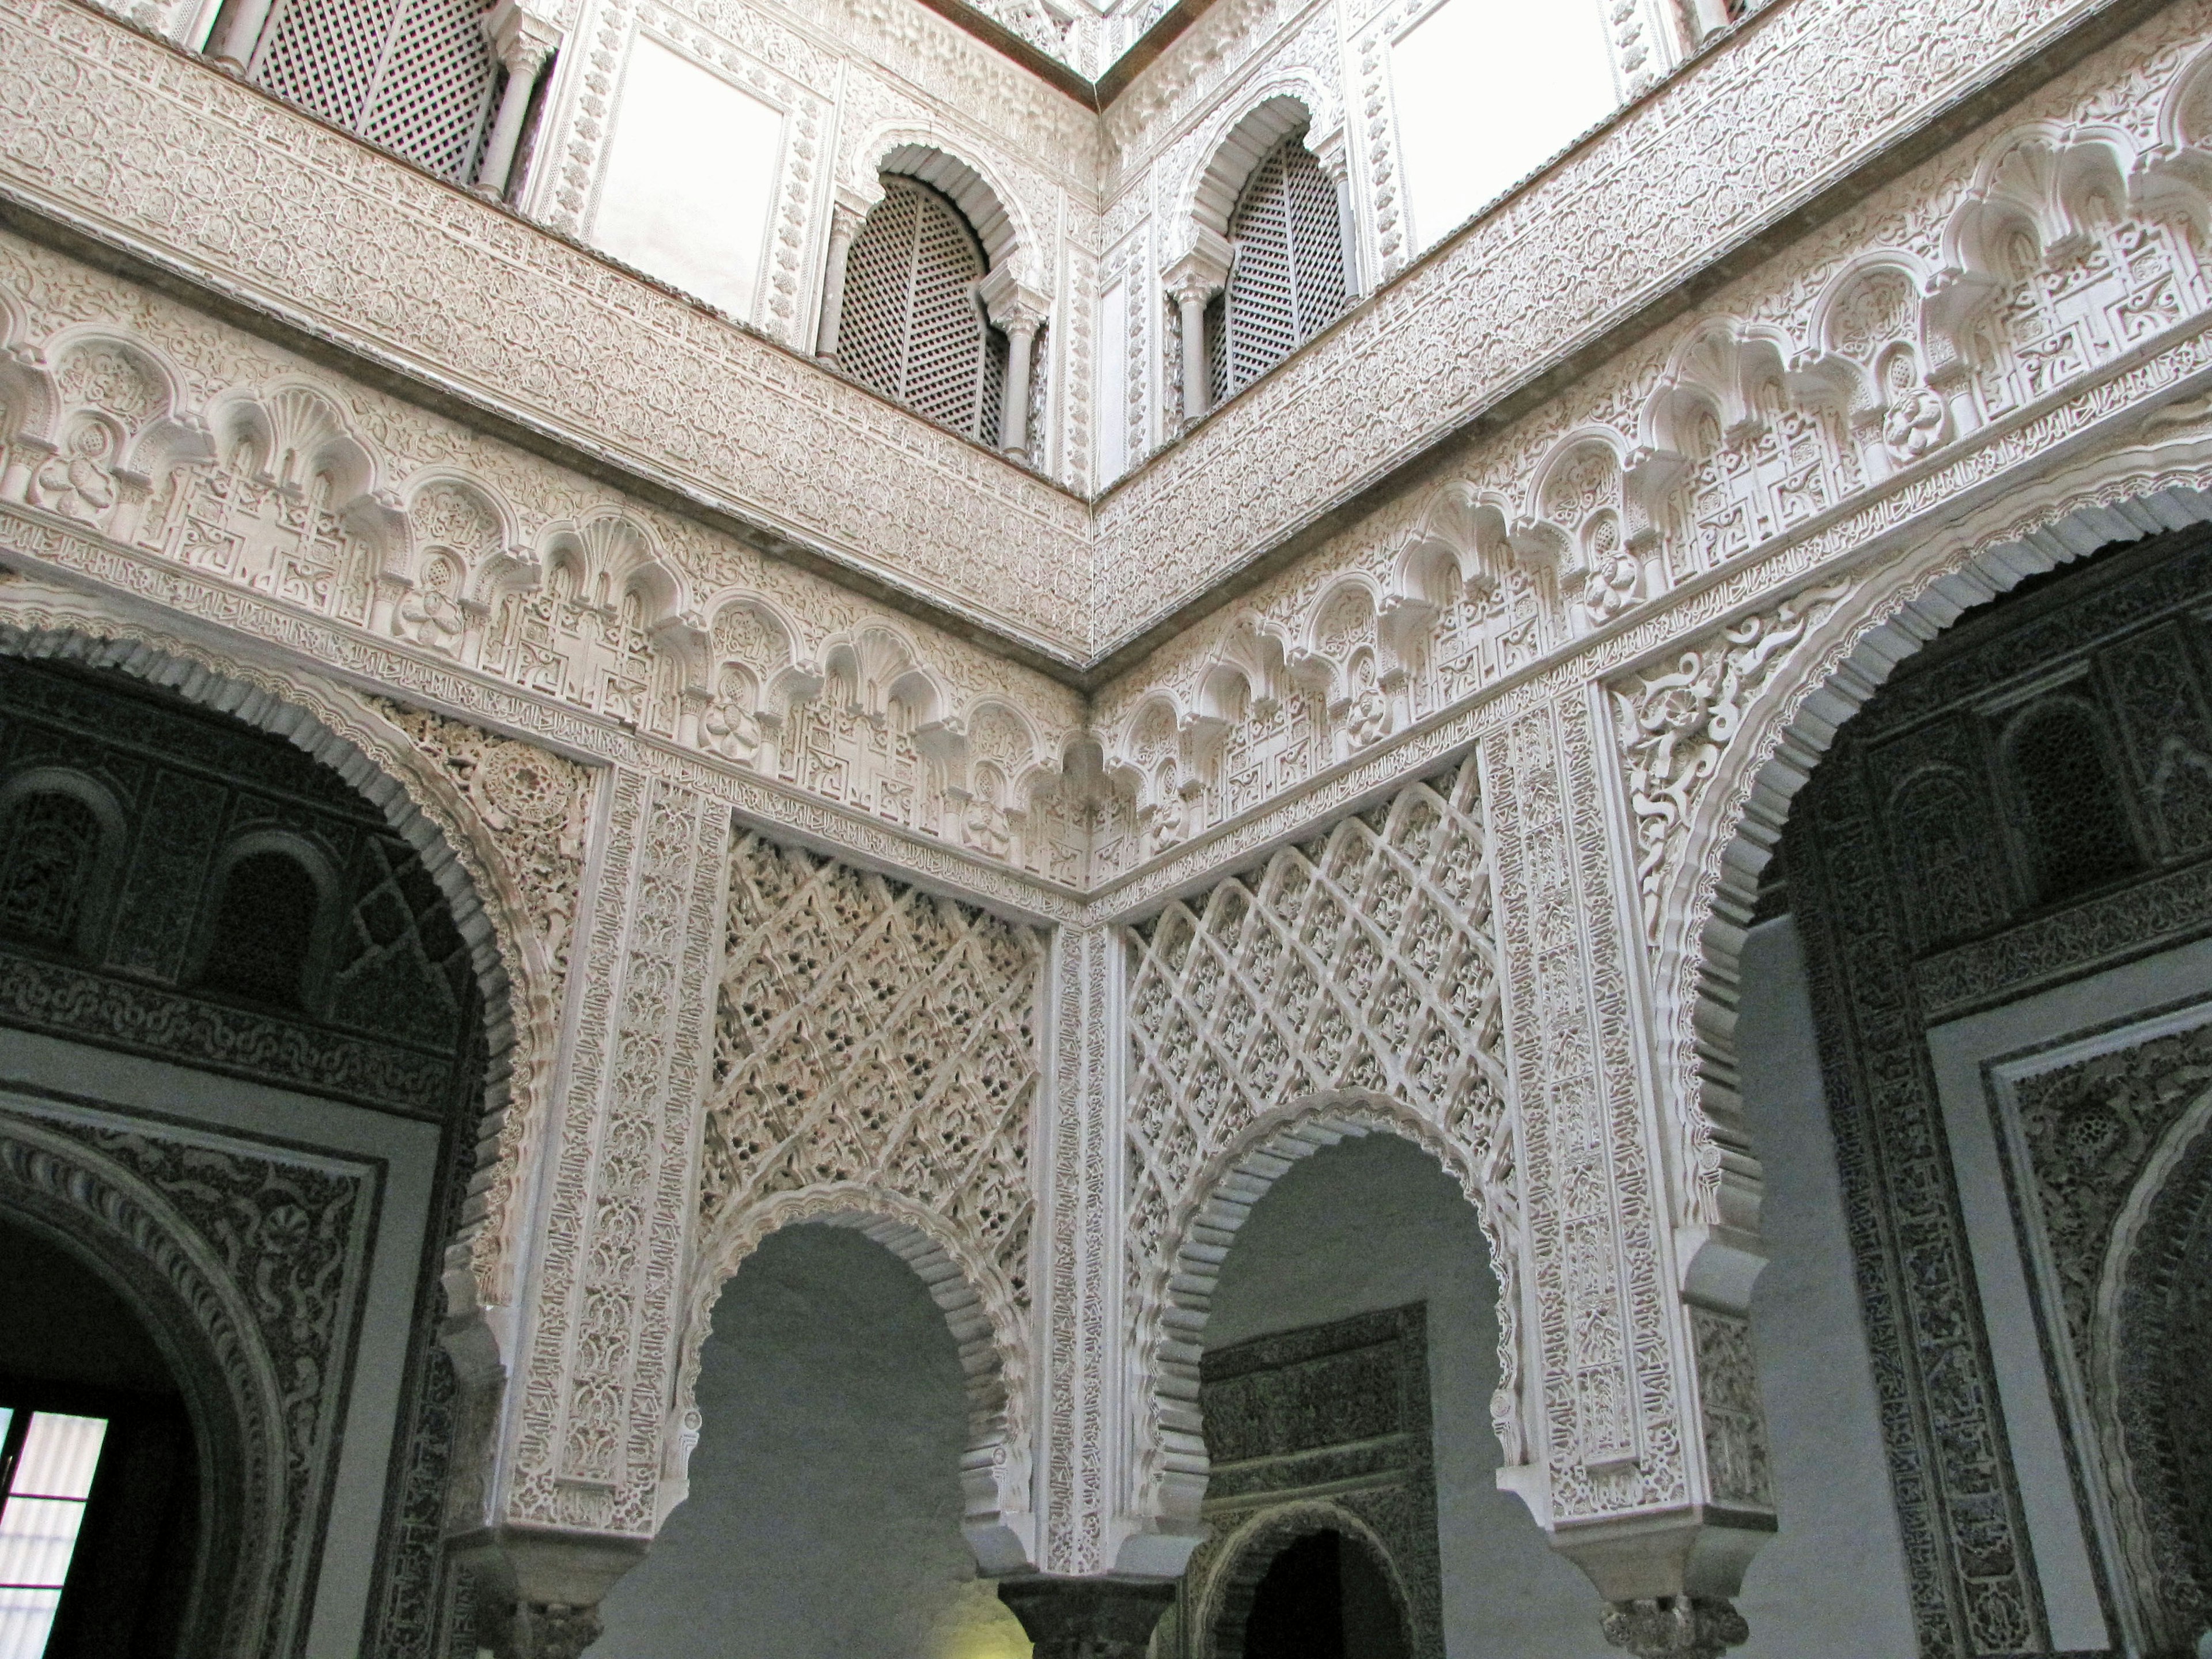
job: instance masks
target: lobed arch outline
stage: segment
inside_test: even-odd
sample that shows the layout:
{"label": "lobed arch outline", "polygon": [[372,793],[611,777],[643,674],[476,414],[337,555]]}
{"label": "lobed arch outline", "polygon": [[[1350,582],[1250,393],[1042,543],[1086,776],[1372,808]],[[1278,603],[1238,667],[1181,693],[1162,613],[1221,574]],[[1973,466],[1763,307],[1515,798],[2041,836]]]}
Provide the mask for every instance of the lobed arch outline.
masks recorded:
{"label": "lobed arch outline", "polygon": [[[338,774],[420,854],[469,950],[486,1022],[487,1064],[471,1219],[446,1247],[442,1279],[449,1314],[443,1339],[468,1383],[494,1389],[514,1374],[520,1355],[501,1339],[514,1323],[502,1313],[517,1297],[520,1252],[542,1155],[555,1061],[560,988],[525,896],[487,824],[441,768],[364,696],[308,672],[275,670],[120,615],[97,600],[20,579],[0,584],[0,654],[124,673],[288,740]],[[462,1457],[490,1461],[492,1446],[462,1449]]]}
{"label": "lobed arch outline", "polygon": [[1202,1340],[1222,1264],[1251,1210],[1297,1163],[1342,1141],[1377,1133],[1395,1135],[1425,1152],[1457,1185],[1478,1214],[1498,1291],[1500,1383],[1492,1400],[1492,1419],[1509,1469],[1528,1461],[1528,1418],[1522,1399],[1519,1198],[1496,1167],[1475,1167],[1431,1120],[1385,1095],[1363,1091],[1329,1091],[1302,1097],[1253,1121],[1206,1159],[1170,1218],[1161,1259],[1146,1265],[1133,1289],[1133,1340],[1136,1384],[1132,1468],[1138,1483],[1136,1511],[1151,1530],[1196,1540],[1204,1530],[1200,1511],[1211,1471],[1198,1404]]}
{"label": "lobed arch outline", "polygon": [[2191,1218],[2182,1212],[2191,1193],[2212,1187],[2212,1090],[2200,1090],[2160,1136],[2117,1212],[2094,1293],[2087,1346],[2095,1361],[2086,1381],[2105,1479],[2103,1497],[2121,1518],[2114,1531],[2121,1571],[2130,1582],[2134,1639],[2147,1647],[2186,1647],[2198,1632],[2181,1627],[2174,1608],[2177,1575],[2149,1540],[2171,1533],[2152,1516],[2168,1507],[2154,1480],[2138,1474],[2159,1438],[2149,1419],[2154,1407],[2131,1372],[2151,1332],[2140,1331],[2148,1278],[2158,1271],[2157,1254]]}
{"label": "lobed arch outline", "polygon": [[1212,119],[1194,150],[1199,159],[1186,185],[1178,194],[1186,243],[1210,236],[1225,240],[1231,216],[1249,179],[1261,161],[1285,139],[1303,133],[1310,149],[1316,132],[1328,141],[1332,103],[1327,88],[1310,73],[1287,72],[1268,76]]}
{"label": "lobed arch outline", "polygon": [[[1714,758],[1712,771],[1685,818],[1681,844],[1662,886],[1651,951],[1658,1069],[1678,1225],[1686,1229],[1680,1274],[1688,1293],[1740,1305],[1764,1259],[1758,1235],[1762,1176],[1741,1118],[1735,1032],[1741,951],[1756,899],[1759,875],[1773,854],[1791,805],[1843,726],[1899,665],[1968,611],[2037,575],[2113,544],[2212,522],[2212,398],[2202,396],[2149,412],[2130,441],[2062,467],[1964,518],[1953,527],[1863,567],[1776,664]],[[1832,568],[1795,585],[1797,590],[1838,580]],[[1778,589],[1761,596],[1766,610],[1785,597]]]}
{"label": "lobed arch outline", "polygon": [[983,247],[989,272],[1010,267],[1024,276],[1041,269],[1039,241],[1016,195],[988,162],[949,143],[943,134],[905,122],[891,122],[872,129],[855,146],[845,192],[864,214],[880,204],[885,194],[879,174],[891,172],[930,185],[957,205]]}
{"label": "lobed arch outline", "polygon": [[968,1403],[969,1435],[960,1462],[963,1535],[982,1572],[997,1575],[1031,1567],[1039,1542],[1030,1504],[1029,1370],[1023,1340],[1025,1315],[1000,1271],[942,1218],[893,1191],[867,1182],[840,1182],[779,1193],[704,1221],[693,1248],[681,1331],[682,1355],[659,1492],[655,1531],[689,1494],[688,1462],[704,1428],[696,1392],[705,1344],[713,1333],[713,1311],[728,1282],[769,1236],[786,1227],[812,1223],[852,1229],[890,1251],[913,1269],[940,1310],[957,1346]]}

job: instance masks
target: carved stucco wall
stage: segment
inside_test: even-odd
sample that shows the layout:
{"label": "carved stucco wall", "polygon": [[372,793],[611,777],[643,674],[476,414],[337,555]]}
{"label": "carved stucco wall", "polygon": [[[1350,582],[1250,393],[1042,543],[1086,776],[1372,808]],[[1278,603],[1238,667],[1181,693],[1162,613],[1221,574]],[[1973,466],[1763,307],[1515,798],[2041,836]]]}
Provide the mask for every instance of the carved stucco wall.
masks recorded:
{"label": "carved stucco wall", "polygon": [[728,854],[721,980],[716,994],[713,1082],[704,1105],[697,1244],[690,1280],[681,1415],[687,1447],[701,1428],[690,1401],[714,1305],[725,1283],[769,1231],[799,1220],[825,1219],[863,1229],[920,1271],[960,1341],[969,1385],[968,1521],[977,1550],[1018,1561],[1028,1542],[1033,1182],[1046,945],[1037,931],[743,830]]}
{"label": "carved stucco wall", "polygon": [[[522,1513],[590,1524],[649,1526],[659,1430],[615,1452],[609,1425],[666,1396],[671,1279],[690,1173],[678,1111],[642,1107],[704,1036],[651,1000],[674,971],[707,983],[727,811],[1018,914],[1064,922],[1055,988],[1042,1351],[1047,1502],[1072,1563],[1102,1547],[1112,1480],[1100,1449],[1116,1340],[1080,1310],[1115,1302],[1113,997],[1099,992],[1119,921],[1298,841],[1481,744],[1526,1201],[1530,1378],[1543,1377],[1551,1491],[1563,1516],[1687,1496],[1707,1461],[1739,1498],[1760,1495],[1739,1327],[1699,1316],[1708,1420],[1686,1434],[1682,1376],[1667,1357],[1672,1229],[1747,1226],[1757,1170],[1728,1124],[1725,1008],[1697,988],[1707,918],[1729,928],[1750,852],[1730,850],[1761,768],[1850,650],[1891,618],[1923,634],[1971,592],[2123,532],[2185,517],[2207,477],[2192,161],[2203,8],[2177,5],[2027,99],[1985,135],[1940,155],[1476,449],[1455,477],[1399,498],[1103,692],[1093,711],[1107,777],[1059,761],[1085,717],[1077,697],[744,550],[700,553],[706,533],[282,357],[128,284],[10,243],[18,340],[46,355],[9,380],[9,551],[422,703],[596,761],[605,793],[568,946],[589,986],[558,1096],[546,1295],[513,1486]],[[180,230],[159,154],[118,193],[96,182],[104,137],[71,138],[78,106],[206,143],[276,133],[401,249],[467,245],[475,267],[418,265],[428,290],[506,294],[506,323],[558,301],[571,320],[546,337],[613,338],[650,374],[541,375],[478,312],[426,317],[348,277],[374,356],[429,367],[488,403],[491,362],[544,407],[623,433],[625,463],[707,476],[706,437],[653,410],[720,410],[661,371],[744,359],[762,408],[829,398],[832,426],[794,416],[747,489],[782,489],[780,457],[852,448],[882,468],[836,536],[944,559],[1042,634],[1081,609],[1090,543],[996,464],[851,411],[806,370],[441,192],[58,4],[10,8],[9,189],[319,327],[329,265],[295,248],[247,272],[240,248],[279,244],[219,216]],[[1879,142],[1895,85],[1841,75],[1816,111],[1788,66],[1869,28],[1854,64],[1917,60],[1933,47],[1893,17],[1795,0],[1742,40],[1761,118]],[[454,477],[453,490],[290,496],[221,447],[283,418],[338,480]],[[1406,453],[1342,367],[1288,368],[1280,386],[1328,380],[1312,420],[1252,401],[1285,434],[1353,430]],[[105,445],[189,476],[213,529],[198,559],[136,537],[175,507]],[[1368,314],[1427,339],[1434,306],[1475,319],[1455,254],[1425,265]],[[1941,12],[1937,56],[1960,74],[2001,61],[1982,28],[2032,45],[2045,12]],[[1701,86],[1692,76],[1577,162],[1623,171]],[[456,573],[514,569],[507,635],[465,588],[441,592],[420,556],[443,548]],[[1682,214],[1683,241],[1644,250],[1670,280],[1710,248]],[[1051,550],[1046,592],[1000,559],[1006,537]],[[1027,763],[1043,794],[991,796],[979,769],[1003,738],[1001,785]],[[1272,493],[1206,473],[1233,514]],[[72,356],[67,326],[98,324],[105,348]],[[764,722],[746,681],[785,688]],[[1134,534],[1127,556],[1182,580]],[[562,592],[562,567],[610,592]]]}

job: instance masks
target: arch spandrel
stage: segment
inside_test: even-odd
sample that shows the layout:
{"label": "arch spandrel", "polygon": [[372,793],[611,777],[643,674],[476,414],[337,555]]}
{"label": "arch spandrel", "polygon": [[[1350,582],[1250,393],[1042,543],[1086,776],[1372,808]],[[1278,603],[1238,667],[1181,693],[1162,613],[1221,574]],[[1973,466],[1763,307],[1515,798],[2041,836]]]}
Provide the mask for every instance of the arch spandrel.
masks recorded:
{"label": "arch spandrel", "polygon": [[[1685,1278],[1694,1282],[1708,1244],[1716,1272],[1757,1273],[1757,1158],[1740,1129],[1734,1030],[1738,953],[1756,901],[1758,876],[1772,855],[1790,804],[1843,724],[1904,660],[1968,609],[2104,545],[2212,521],[2212,444],[2199,404],[2186,400],[2151,414],[2137,439],[2045,475],[1928,543],[1874,556],[1856,570],[1801,584],[1610,683],[1607,699],[1621,750],[1643,904],[1642,939],[1653,963],[1662,1118],[1679,1158],[1675,1224],[1691,1230]],[[1748,1267],[1723,1266],[1740,1244]]]}
{"label": "arch spandrel", "polygon": [[1200,1338],[1220,1261],[1252,1204],[1297,1159],[1346,1136],[1382,1132],[1404,1135],[1435,1156],[1477,1207],[1498,1280],[1501,1382],[1492,1413],[1509,1467],[1529,1462],[1531,1434],[1522,1401],[1521,1162],[1492,910],[1492,865],[1479,765],[1468,760],[1188,902],[1175,904],[1130,935],[1124,1263],[1138,1389],[1133,1469],[1141,1525],[1188,1548],[1208,1469],[1195,1407]]}

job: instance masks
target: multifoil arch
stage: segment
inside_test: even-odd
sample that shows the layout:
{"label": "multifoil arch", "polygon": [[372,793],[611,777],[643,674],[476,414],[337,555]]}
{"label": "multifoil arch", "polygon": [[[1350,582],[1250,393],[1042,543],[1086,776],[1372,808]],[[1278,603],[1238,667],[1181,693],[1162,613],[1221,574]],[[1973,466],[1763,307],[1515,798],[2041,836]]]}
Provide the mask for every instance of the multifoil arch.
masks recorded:
{"label": "multifoil arch", "polygon": [[1423,1151],[1454,1181],[1477,1213],[1498,1287],[1499,1384],[1492,1401],[1492,1419],[1509,1466],[1527,1462],[1527,1437],[1522,1401],[1518,1194],[1496,1170],[1486,1170],[1430,1118],[1387,1095],[1352,1091],[1326,1092],[1292,1102],[1251,1125],[1207,1161],[1176,1219],[1172,1247],[1133,1287],[1134,1350],[1140,1383],[1135,1463],[1143,1515],[1173,1527],[1196,1526],[1210,1472],[1199,1406],[1202,1340],[1223,1262],[1252,1209],[1296,1164],[1328,1147],[1376,1133],[1397,1136]]}
{"label": "multifoil arch", "polygon": [[1904,661],[1967,611],[2042,573],[2114,544],[2212,521],[2212,437],[2203,429],[2207,401],[2198,397],[2149,413],[2131,441],[2046,472],[1933,538],[1846,574],[1831,570],[1802,580],[1610,684],[1639,851],[1645,941],[1651,953],[1658,1058],[1678,1224],[1688,1229],[1681,1273],[1689,1291],[1740,1301],[1757,1268],[1760,1170],[1741,1120],[1735,1030],[1741,952],[1755,905],[1759,873],[1772,856],[1794,799],[1845,722]]}
{"label": "multifoil arch", "polygon": [[704,1428],[696,1391],[705,1343],[713,1333],[713,1311],[726,1285],[769,1236],[787,1226],[814,1224],[851,1228],[899,1256],[921,1279],[955,1339],[965,1381],[969,1428],[961,1462],[964,1535],[984,1571],[1010,1571],[1028,1565],[1035,1553],[1029,1515],[1025,1375],[1017,1295],[1001,1271],[940,1215],[892,1191],[864,1182],[837,1182],[779,1193],[725,1215],[705,1226],[696,1246],[682,1332],[683,1352],[656,1525],[689,1495],[688,1462]]}

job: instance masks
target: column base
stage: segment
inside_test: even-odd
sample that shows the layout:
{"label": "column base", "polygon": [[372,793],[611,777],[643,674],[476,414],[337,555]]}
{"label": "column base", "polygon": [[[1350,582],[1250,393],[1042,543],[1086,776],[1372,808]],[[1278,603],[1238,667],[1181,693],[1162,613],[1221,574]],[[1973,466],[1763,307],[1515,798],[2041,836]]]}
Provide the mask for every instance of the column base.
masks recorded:
{"label": "column base", "polygon": [[1036,1575],[1000,1580],[997,1587],[1000,1599],[1014,1614],[1034,1644],[1034,1659],[1143,1659],[1156,1625],[1176,1596],[1175,1581],[1108,1577],[1060,1577]]}
{"label": "column base", "polygon": [[1608,1643],[1644,1659],[1718,1659],[1726,1650],[1748,1640],[1748,1624],[1729,1600],[1717,1598],[1680,1595],[1613,1601],[1602,1616],[1602,1631]]}

